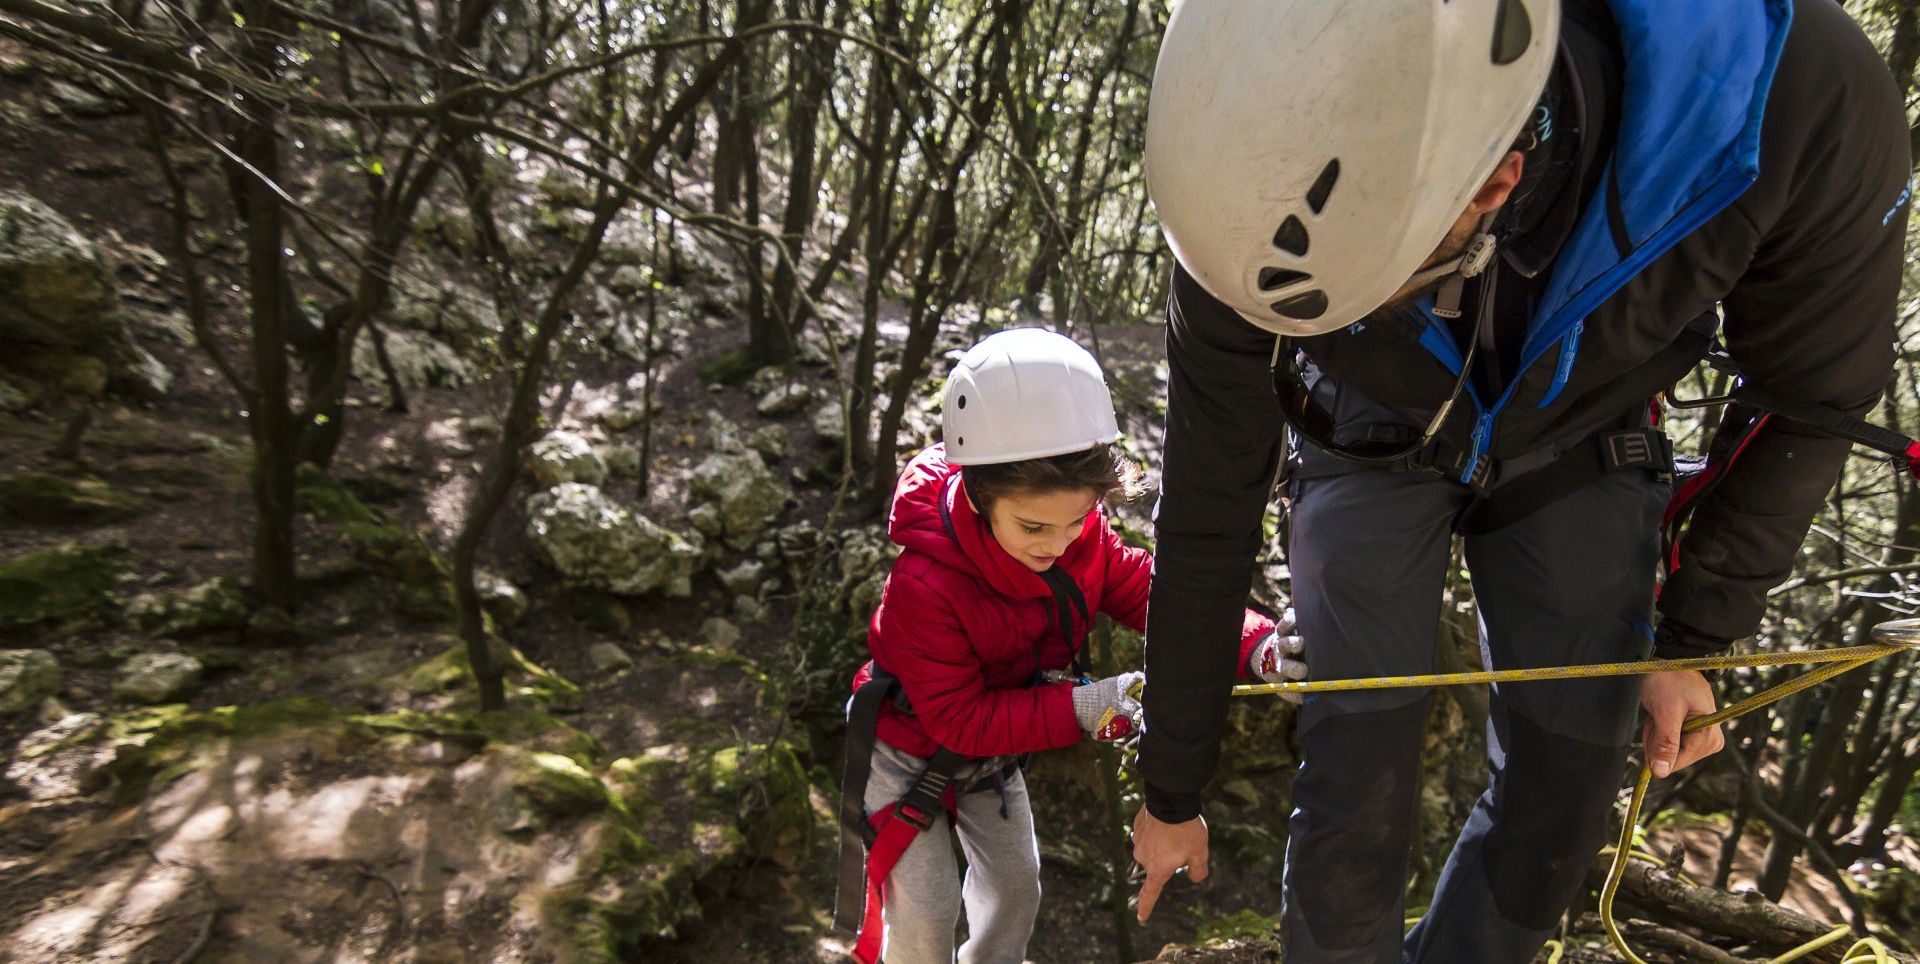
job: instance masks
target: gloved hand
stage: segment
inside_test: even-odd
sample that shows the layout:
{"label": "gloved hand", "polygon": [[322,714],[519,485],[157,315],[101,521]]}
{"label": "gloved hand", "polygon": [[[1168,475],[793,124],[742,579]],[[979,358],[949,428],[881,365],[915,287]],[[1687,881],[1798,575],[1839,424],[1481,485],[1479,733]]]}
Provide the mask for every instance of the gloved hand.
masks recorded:
{"label": "gloved hand", "polygon": [[[1309,674],[1304,655],[1304,639],[1295,633],[1295,612],[1290,607],[1282,614],[1273,631],[1253,647],[1249,656],[1249,670],[1267,683],[1277,683],[1305,680]],[[1278,696],[1297,705],[1304,702],[1304,694],[1282,691]]]}
{"label": "gloved hand", "polygon": [[1072,693],[1075,715],[1083,731],[1093,738],[1105,742],[1118,742],[1136,734],[1141,710],[1139,701],[1144,687],[1144,674],[1136,671],[1123,673],[1075,687]]}

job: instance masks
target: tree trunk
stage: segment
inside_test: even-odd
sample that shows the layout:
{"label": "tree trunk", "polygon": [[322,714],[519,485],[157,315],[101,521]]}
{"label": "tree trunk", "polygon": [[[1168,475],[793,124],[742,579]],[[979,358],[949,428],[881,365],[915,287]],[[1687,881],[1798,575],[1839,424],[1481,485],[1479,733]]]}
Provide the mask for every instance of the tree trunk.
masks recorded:
{"label": "tree trunk", "polygon": [[[246,219],[246,254],[255,404],[247,417],[254,450],[250,484],[257,516],[254,537],[254,593],[258,605],[280,616],[260,621],[264,642],[286,642],[290,616],[298,609],[294,533],[297,430],[290,401],[289,326],[286,310],[290,301],[284,251],[284,208],[274,188],[281,176],[280,138],[272,113],[256,111],[242,116],[237,123],[233,151],[253,172],[236,172]],[[255,76],[270,80],[275,74],[275,41],[282,19],[276,7],[264,0],[242,3],[248,27],[244,32],[243,59]]]}

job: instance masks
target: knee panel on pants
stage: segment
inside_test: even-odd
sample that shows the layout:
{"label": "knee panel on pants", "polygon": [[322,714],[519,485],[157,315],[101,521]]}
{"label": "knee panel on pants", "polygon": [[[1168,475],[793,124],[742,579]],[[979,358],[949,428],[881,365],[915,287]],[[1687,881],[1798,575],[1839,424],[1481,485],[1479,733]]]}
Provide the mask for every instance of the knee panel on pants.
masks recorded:
{"label": "knee panel on pants", "polygon": [[1517,712],[1508,716],[1507,759],[1498,787],[1499,815],[1484,841],[1483,852],[1489,887],[1501,916],[1530,929],[1551,928],[1578,892],[1607,833],[1608,820],[1629,748],[1584,742],[1547,731]]}
{"label": "knee panel on pants", "polygon": [[1302,733],[1301,742],[1308,764],[1292,787],[1297,813],[1289,853],[1288,897],[1297,907],[1315,943],[1332,950],[1368,946],[1383,925],[1399,930],[1398,914],[1412,838],[1412,811],[1419,780],[1419,751],[1429,703],[1426,698],[1393,710],[1333,716],[1319,721]]}

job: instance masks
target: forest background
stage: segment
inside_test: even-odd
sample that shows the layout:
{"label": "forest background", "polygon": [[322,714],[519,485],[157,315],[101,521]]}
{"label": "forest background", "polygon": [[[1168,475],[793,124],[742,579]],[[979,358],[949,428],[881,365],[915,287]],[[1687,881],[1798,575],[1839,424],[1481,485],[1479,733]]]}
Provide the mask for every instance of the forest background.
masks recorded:
{"label": "forest background", "polygon": [[[0,746],[0,956],[19,961],[362,960],[835,960],[844,943],[829,927],[842,702],[888,562],[883,506],[899,463],[936,436],[938,381],[959,350],[992,329],[1038,323],[1074,335],[1105,363],[1134,458],[1154,469],[1165,399],[1159,313],[1171,264],[1143,189],[1141,158],[1147,91],[1168,4],[1147,0],[0,0]],[[1775,954],[1844,922],[1905,952],[1920,940],[1920,681],[1913,660],[1888,659],[1733,724],[1728,752],[1658,788],[1624,907],[1646,952],[1674,960],[1739,960]],[[1041,757],[1032,770],[1046,890],[1036,961],[1278,960],[1272,937],[1294,747],[1292,708],[1274,699],[1239,704],[1211,809],[1216,878],[1173,890],[1148,927],[1132,924],[1124,830],[1140,791],[1120,752],[1084,747]],[[1878,460],[1850,461],[1752,647],[1836,646],[1920,605],[1920,487]],[[1410,905],[1419,907],[1483,778],[1485,693],[1462,688],[1433,703]],[[1848,2],[1907,92],[1920,59],[1920,1]],[[1914,285],[1899,311],[1900,361],[1879,420],[1920,432]],[[1442,669],[1476,665],[1473,600],[1462,562],[1440,626]],[[1607,960],[1587,896],[1564,923],[1569,959]],[[1103,625],[1094,652],[1104,670],[1138,665],[1139,638]],[[1272,520],[1256,597],[1280,603],[1288,582]],[[1787,669],[1722,673],[1723,700],[1785,679]],[[1127,538],[1148,545],[1150,497],[1115,510]],[[1679,418],[1682,449],[1700,449],[1714,412]],[[1684,396],[1726,387],[1695,375]]]}

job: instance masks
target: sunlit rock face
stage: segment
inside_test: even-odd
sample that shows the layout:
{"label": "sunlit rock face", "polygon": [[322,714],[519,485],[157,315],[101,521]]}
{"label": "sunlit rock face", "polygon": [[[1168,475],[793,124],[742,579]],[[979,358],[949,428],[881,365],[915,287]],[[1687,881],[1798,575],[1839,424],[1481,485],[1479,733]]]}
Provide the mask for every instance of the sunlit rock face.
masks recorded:
{"label": "sunlit rock face", "polygon": [[96,343],[123,338],[125,329],[112,276],[95,245],[63,217],[33,197],[16,191],[0,191],[0,339],[56,348],[86,351]]}
{"label": "sunlit rock face", "polygon": [[608,479],[608,466],[586,438],[571,432],[555,431],[535,442],[529,454],[530,467],[537,482],[543,487],[548,488],[570,482],[600,485]]}
{"label": "sunlit rock face", "polygon": [[682,598],[691,595],[691,578],[699,560],[698,550],[681,536],[618,504],[597,487],[580,483],[566,483],[537,494],[528,501],[528,535],[538,553],[572,584],[628,595],[653,593]]}
{"label": "sunlit rock face", "polygon": [[108,259],[99,248],[56,211],[32,196],[16,191],[0,191],[0,348],[0,368],[66,396],[96,398],[111,388],[130,397],[149,399],[164,395],[171,387],[173,374],[134,341]]}
{"label": "sunlit rock face", "polygon": [[720,539],[736,550],[748,548],[771,526],[785,506],[790,494],[789,487],[769,470],[758,454],[747,452],[719,452],[708,457],[695,468],[690,486],[691,495],[717,510],[709,518],[711,530],[703,533]]}
{"label": "sunlit rock face", "polygon": [[179,653],[143,653],[130,657],[113,683],[114,695],[137,704],[157,704],[175,701],[184,696],[200,683],[203,670],[201,662],[193,656]]}

